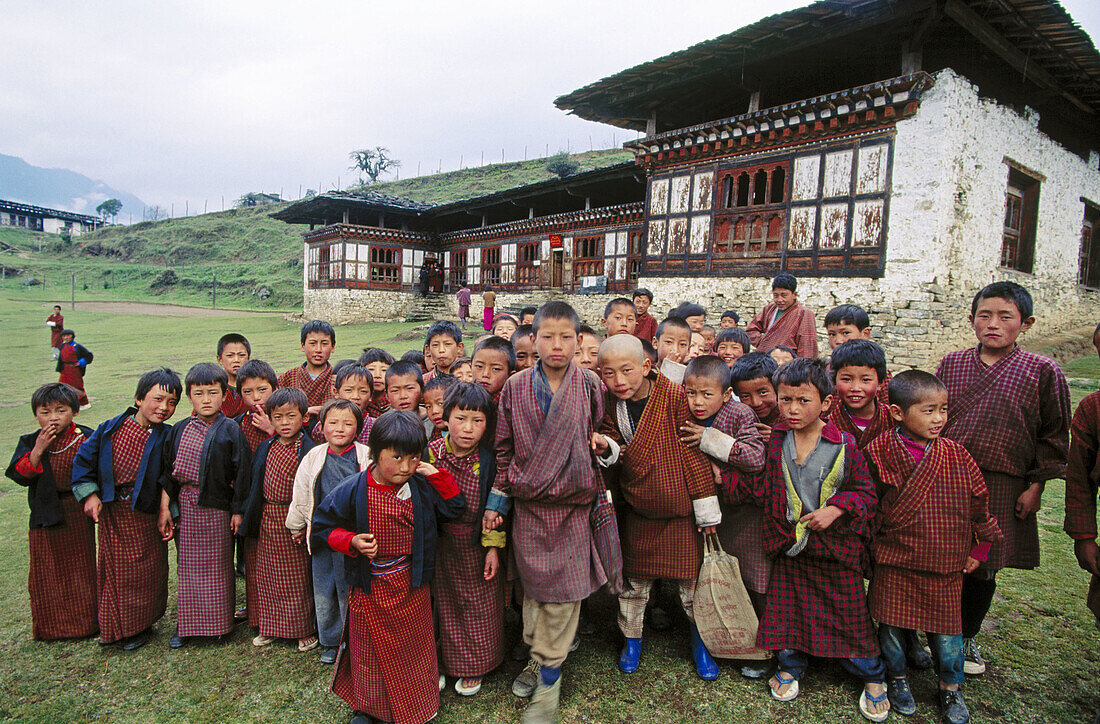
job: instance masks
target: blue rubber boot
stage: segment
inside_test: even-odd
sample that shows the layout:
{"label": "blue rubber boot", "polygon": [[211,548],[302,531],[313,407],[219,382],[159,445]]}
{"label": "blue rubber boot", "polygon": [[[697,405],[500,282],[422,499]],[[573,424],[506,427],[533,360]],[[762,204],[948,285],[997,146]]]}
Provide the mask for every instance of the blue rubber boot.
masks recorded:
{"label": "blue rubber boot", "polygon": [[626,638],[624,646],[622,650],[618,664],[620,669],[625,673],[633,673],[638,669],[641,647],[641,638]]}
{"label": "blue rubber boot", "polygon": [[712,681],[717,679],[720,672],[717,664],[707,650],[700,636],[696,625],[692,624],[690,628],[691,634],[692,652],[698,674],[703,680]]}

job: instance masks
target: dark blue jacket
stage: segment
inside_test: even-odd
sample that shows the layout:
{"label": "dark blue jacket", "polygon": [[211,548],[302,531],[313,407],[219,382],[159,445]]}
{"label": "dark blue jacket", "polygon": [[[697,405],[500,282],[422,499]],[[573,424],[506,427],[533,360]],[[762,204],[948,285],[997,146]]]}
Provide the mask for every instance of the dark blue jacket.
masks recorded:
{"label": "dark blue jacket", "polygon": [[[220,414],[211,424],[205,436],[201,453],[198,480],[199,493],[197,502],[199,506],[227,511],[235,514],[243,511],[251,474],[250,459],[250,448],[235,420]],[[173,502],[178,502],[181,484],[171,475],[183,433],[191,421],[187,418],[175,424],[171,429],[164,445],[161,484]]]}
{"label": "dark blue jacket", "polygon": [[[50,454],[43,455],[41,461],[42,473],[32,478],[21,476],[16,469],[16,463],[33,449],[41,430],[37,430],[20,437],[14,454],[6,471],[6,476],[18,484],[28,487],[28,502],[30,510],[30,529],[60,525],[63,521],[63,515],[60,504],[60,499],[50,464]],[[92,433],[92,429],[77,424],[77,428],[87,439]],[[66,485],[71,485],[71,480],[61,481]]]}
{"label": "dark blue jacket", "polygon": [[[267,458],[270,447],[277,441],[279,437],[273,436],[260,443],[252,457],[251,476],[244,511],[244,517],[237,534],[242,537],[256,538],[259,534],[262,517],[264,499],[263,492]],[[316,445],[303,428],[300,432],[302,442],[298,456],[299,464],[307,452]]]}
{"label": "dark blue jacket", "polygon": [[[111,439],[125,420],[137,412],[136,408],[130,407],[122,414],[100,424],[88,439],[80,446],[73,464],[73,493],[81,502],[91,494],[98,494],[103,503],[115,501],[115,487]],[[146,443],[132,492],[131,506],[133,510],[151,514],[158,514],[160,509],[160,476],[163,446],[169,432],[169,427],[161,422],[150,427],[150,435]]]}

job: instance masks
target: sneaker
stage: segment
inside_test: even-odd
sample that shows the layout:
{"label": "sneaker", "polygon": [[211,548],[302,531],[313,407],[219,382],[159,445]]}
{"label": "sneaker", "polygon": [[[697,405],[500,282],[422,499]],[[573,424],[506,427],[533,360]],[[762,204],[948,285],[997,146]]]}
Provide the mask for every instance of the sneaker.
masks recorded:
{"label": "sneaker", "polygon": [[515,696],[522,698],[527,698],[532,695],[539,682],[541,668],[540,664],[533,659],[530,659],[525,667],[516,678],[512,685],[512,691]]}
{"label": "sneaker", "polygon": [[963,640],[964,658],[964,664],[963,669],[965,674],[975,676],[984,674],[986,670],[986,663],[980,653],[981,648],[972,637]]}
{"label": "sneaker", "polygon": [[322,664],[334,664],[337,657],[337,648],[325,647],[320,655],[319,659]]}
{"label": "sneaker", "polygon": [[269,645],[275,641],[275,638],[267,636],[258,635],[252,639],[252,645],[256,647],[261,647]]}
{"label": "sneaker", "polygon": [[966,724],[970,718],[969,711],[962,694],[958,691],[945,690],[941,689],[938,694],[938,698],[941,712],[941,721],[947,724]]}
{"label": "sneaker", "polygon": [[901,715],[909,716],[915,713],[917,708],[911,690],[908,678],[892,678],[887,681],[888,693],[888,697],[891,705],[891,709]]}

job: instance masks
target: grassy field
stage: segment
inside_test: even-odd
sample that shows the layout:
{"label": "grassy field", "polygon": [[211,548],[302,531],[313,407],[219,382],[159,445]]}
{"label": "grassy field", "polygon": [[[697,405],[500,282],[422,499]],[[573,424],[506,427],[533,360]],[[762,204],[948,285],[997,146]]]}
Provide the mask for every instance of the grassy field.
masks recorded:
{"label": "grassy field", "polygon": [[[32,642],[26,590],[26,495],[7,479],[0,480],[0,719],[27,721],[107,720],[112,721],[344,721],[349,709],[328,691],[330,670],[318,663],[315,653],[302,655],[283,643],[257,650],[248,643],[255,632],[241,625],[226,642],[193,644],[174,652],[166,645],[175,621],[174,596],[151,644],[130,655],[90,640],[48,643]],[[1061,531],[1063,485],[1049,484],[1040,518],[1044,565],[1034,572],[1005,571],[982,641],[990,661],[990,673],[967,683],[965,690],[976,721],[1027,722],[1078,722],[1090,720],[1100,703],[1095,687],[1100,670],[1096,630],[1084,605],[1087,577],[1077,568],[1068,540]],[[564,668],[563,722],[773,722],[862,722],[855,708],[858,687],[834,665],[812,666],[795,704],[772,703],[761,683],[743,680],[731,664],[723,664],[720,680],[708,684],[694,676],[685,628],[647,635],[640,670],[626,677],[614,667],[619,645],[613,598],[596,596],[592,609],[600,630],[585,640]],[[282,370],[299,360],[296,328],[277,315],[246,315],[214,318],[114,315],[65,309],[66,320],[80,330],[80,340],[97,354],[86,381],[94,405],[77,419],[91,426],[119,412],[128,402],[138,374],[163,362],[182,372],[193,362],[213,359],[216,337],[228,331],[244,332],[252,342],[254,354]],[[0,372],[0,459],[7,461],[18,435],[34,427],[28,400],[33,387],[55,379],[44,323],[48,302],[8,290],[0,295],[0,331],[7,340]],[[509,661],[488,678],[481,694],[471,700],[445,693],[439,722],[510,722],[518,721],[524,703],[510,694],[510,683],[523,664]],[[335,359],[355,356],[361,346],[378,344],[397,354],[417,344],[393,339],[412,325],[374,324],[339,328]],[[924,671],[913,678],[919,713],[906,721],[923,724],[937,720],[933,674]],[[1096,371],[1096,364],[1080,362],[1077,374]],[[518,634],[515,620],[508,620],[510,641]],[[244,601],[243,581],[238,582],[238,600]],[[184,402],[175,419],[189,412]]]}

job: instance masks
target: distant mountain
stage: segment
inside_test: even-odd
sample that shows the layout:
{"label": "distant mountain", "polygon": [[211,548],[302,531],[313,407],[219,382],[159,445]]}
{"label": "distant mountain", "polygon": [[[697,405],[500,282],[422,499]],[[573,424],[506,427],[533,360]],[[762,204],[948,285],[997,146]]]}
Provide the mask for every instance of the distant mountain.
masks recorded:
{"label": "distant mountain", "polygon": [[118,220],[127,219],[131,213],[139,221],[145,204],[134,195],[114,189],[104,183],[67,169],[50,169],[33,166],[18,157],[0,154],[0,199],[91,215],[96,215],[95,209],[101,202],[110,198],[118,198],[123,204]]}

